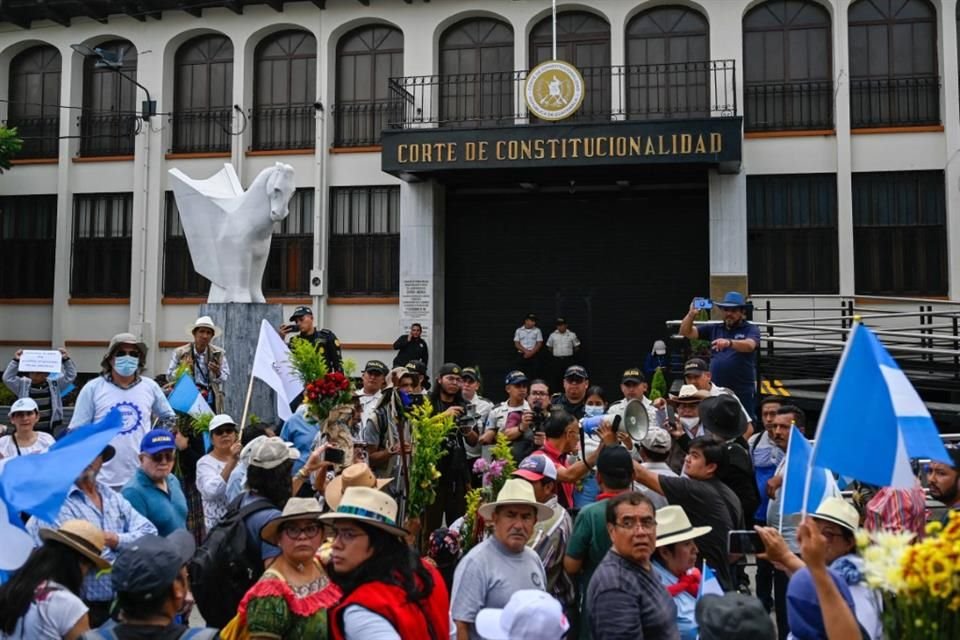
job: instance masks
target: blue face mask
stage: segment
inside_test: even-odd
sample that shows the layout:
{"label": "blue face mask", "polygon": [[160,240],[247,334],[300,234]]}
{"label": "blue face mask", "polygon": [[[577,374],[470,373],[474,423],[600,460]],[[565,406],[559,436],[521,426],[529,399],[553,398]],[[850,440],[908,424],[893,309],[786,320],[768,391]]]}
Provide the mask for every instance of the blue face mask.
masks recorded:
{"label": "blue face mask", "polygon": [[134,374],[139,367],[139,358],[135,356],[124,355],[115,357],[113,369],[121,376],[129,376]]}
{"label": "blue face mask", "polygon": [[601,405],[586,405],[584,408],[585,417],[593,417],[600,416],[604,415],[604,407]]}

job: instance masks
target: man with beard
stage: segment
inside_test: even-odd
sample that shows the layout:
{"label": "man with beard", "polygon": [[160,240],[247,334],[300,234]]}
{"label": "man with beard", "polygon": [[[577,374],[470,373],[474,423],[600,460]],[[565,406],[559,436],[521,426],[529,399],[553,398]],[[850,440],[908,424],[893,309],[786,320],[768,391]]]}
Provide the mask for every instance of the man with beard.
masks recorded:
{"label": "man with beard", "polygon": [[756,371],[754,354],[760,343],[760,333],[758,327],[746,320],[747,303],[743,295],[735,290],[726,294],[723,300],[715,303],[723,315],[723,323],[694,326],[694,321],[699,310],[692,301],[688,312],[681,322],[679,333],[692,340],[697,339],[710,341],[713,354],[710,364],[710,372],[717,385],[729,388],[735,393],[754,422],[756,394]]}
{"label": "man with beard", "polygon": [[931,462],[927,477],[931,496],[948,507],[940,521],[946,526],[951,512],[960,510],[960,448],[954,445],[946,448],[954,464],[950,465],[939,462]]}
{"label": "man with beard", "polygon": [[457,630],[457,640],[481,640],[475,628],[476,617],[482,608],[505,608],[513,593],[522,589],[545,590],[546,578],[540,557],[527,545],[536,523],[551,518],[554,512],[546,505],[537,503],[533,487],[528,481],[518,478],[506,480],[495,502],[482,505],[477,514],[493,525],[493,535],[471,549],[457,567],[451,592],[451,615]]}

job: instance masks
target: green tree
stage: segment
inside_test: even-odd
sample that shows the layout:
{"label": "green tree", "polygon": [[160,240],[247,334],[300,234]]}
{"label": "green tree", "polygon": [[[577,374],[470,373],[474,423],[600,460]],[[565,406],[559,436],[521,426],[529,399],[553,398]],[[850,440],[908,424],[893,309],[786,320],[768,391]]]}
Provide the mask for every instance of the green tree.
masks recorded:
{"label": "green tree", "polygon": [[0,126],[0,174],[11,168],[11,162],[15,154],[21,150],[22,146],[22,141],[17,135],[17,129]]}

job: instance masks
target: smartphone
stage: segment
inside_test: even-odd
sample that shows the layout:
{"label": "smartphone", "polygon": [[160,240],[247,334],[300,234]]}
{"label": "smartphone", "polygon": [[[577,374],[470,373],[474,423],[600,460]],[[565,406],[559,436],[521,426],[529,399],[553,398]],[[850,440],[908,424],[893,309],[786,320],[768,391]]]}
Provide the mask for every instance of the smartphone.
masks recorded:
{"label": "smartphone", "polygon": [[698,310],[708,310],[712,308],[713,304],[711,300],[707,298],[700,297],[696,297],[694,300],[694,308]]}
{"label": "smartphone", "polygon": [[298,324],[291,322],[282,324],[281,326],[283,334],[287,334],[298,330]]}
{"label": "smartphone", "polygon": [[342,449],[332,448],[328,448],[324,451],[323,460],[335,464],[341,464],[344,462],[345,454]]}
{"label": "smartphone", "polygon": [[755,554],[764,552],[765,548],[759,535],[756,531],[748,530],[732,530],[728,532],[728,553],[733,554]]}

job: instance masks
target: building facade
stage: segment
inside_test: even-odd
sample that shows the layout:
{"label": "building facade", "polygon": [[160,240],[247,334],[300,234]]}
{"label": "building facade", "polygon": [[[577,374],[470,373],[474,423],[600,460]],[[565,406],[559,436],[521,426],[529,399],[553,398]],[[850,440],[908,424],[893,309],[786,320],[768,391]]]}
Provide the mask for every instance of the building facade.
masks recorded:
{"label": "building facade", "polygon": [[[17,127],[26,142],[13,170],[0,176],[0,344],[9,349],[66,345],[84,371],[95,371],[110,334],[132,329],[153,346],[150,367],[159,373],[205,299],[208,283],[193,271],[167,177],[174,166],[194,178],[208,177],[230,161],[244,184],[277,161],[295,166],[297,186],[288,217],[276,230],[263,287],[269,302],[314,305],[318,322],[338,333],[349,358],[392,357],[391,344],[413,320],[423,323],[432,348],[431,366],[447,358],[478,365],[495,378],[514,363],[511,335],[528,311],[540,314],[545,337],[555,316],[565,316],[584,341],[586,359],[614,371],[640,361],[669,318],[681,316],[691,297],[739,289],[762,301],[764,294],[891,296],[960,300],[960,122],[956,0],[731,0],[558,2],[556,57],[574,64],[584,80],[581,107],[565,121],[550,122],[532,117],[523,98],[529,70],[553,57],[553,24],[548,0],[358,0],[178,2],[13,1],[0,10],[0,120]],[[92,48],[113,64],[97,65]]]}

